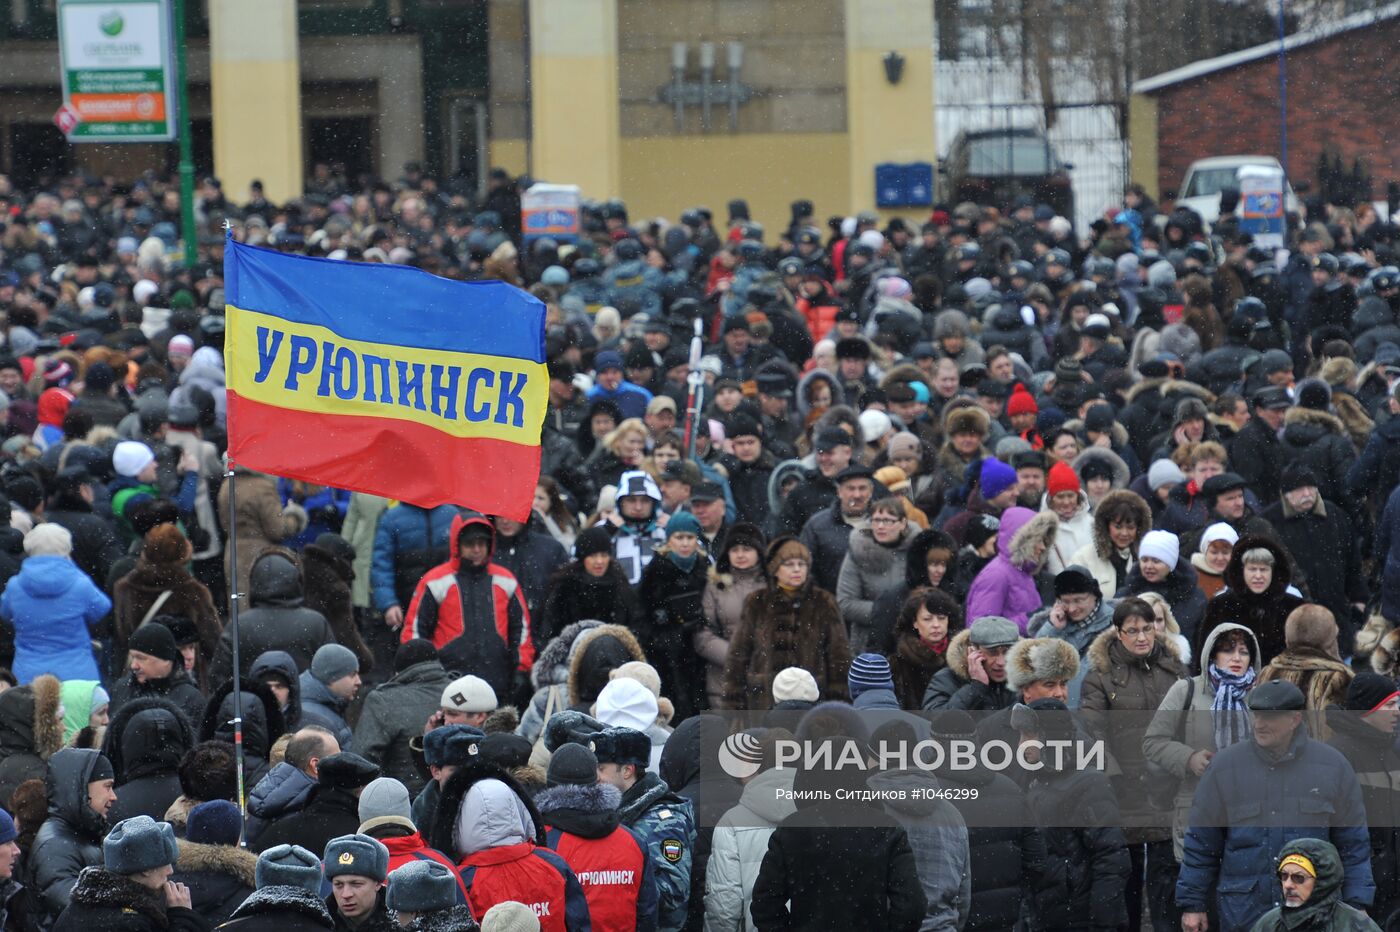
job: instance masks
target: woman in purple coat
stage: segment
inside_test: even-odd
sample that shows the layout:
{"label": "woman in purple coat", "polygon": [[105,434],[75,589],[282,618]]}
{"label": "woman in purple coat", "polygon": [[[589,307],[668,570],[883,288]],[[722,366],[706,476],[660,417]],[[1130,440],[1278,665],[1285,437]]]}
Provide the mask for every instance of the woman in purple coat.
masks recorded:
{"label": "woman in purple coat", "polygon": [[1043,602],[1034,578],[1044,565],[1047,551],[1054,541],[1058,530],[1058,520],[1053,511],[1034,512],[1022,507],[1012,507],[1002,513],[997,540],[997,555],[983,568],[974,581],[968,595],[966,617],[970,622],[982,617],[996,615],[1015,621],[1025,636],[1029,615],[1042,607]]}

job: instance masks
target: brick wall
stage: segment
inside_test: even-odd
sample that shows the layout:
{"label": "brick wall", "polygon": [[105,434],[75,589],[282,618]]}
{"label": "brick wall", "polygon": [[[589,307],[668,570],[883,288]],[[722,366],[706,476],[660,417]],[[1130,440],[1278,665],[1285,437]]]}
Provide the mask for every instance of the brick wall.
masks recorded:
{"label": "brick wall", "polygon": [[[1396,117],[1400,94],[1392,61],[1400,35],[1400,18],[1355,30],[1290,51],[1287,56],[1289,179],[1316,183],[1317,164],[1324,148],[1340,152],[1349,167],[1352,159],[1361,158],[1373,178],[1373,197],[1383,196],[1386,181],[1400,181],[1400,121]],[[1177,190],[1191,161],[1217,155],[1256,153],[1279,155],[1279,98],[1277,58],[1270,56],[1161,90],[1153,95],[1158,102],[1159,182],[1162,189]]]}

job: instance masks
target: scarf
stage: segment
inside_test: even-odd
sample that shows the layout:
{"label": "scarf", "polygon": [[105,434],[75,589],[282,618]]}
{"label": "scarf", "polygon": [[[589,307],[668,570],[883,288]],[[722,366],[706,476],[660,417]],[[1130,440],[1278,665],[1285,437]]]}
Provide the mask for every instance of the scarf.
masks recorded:
{"label": "scarf", "polygon": [[1252,731],[1251,721],[1245,702],[1245,695],[1255,681],[1257,671],[1251,666],[1242,674],[1236,675],[1221,670],[1211,662],[1208,667],[1208,678],[1214,693],[1212,704],[1213,733],[1216,750],[1221,750],[1249,737]]}
{"label": "scarf", "polygon": [[684,558],[681,557],[673,551],[668,551],[666,555],[669,560],[684,573],[689,574],[694,568],[699,556],[699,552],[698,548],[690,557]]}
{"label": "scarf", "polygon": [[919,640],[922,645],[936,655],[942,655],[946,652],[950,638],[946,636],[936,643],[930,642],[921,638]]}

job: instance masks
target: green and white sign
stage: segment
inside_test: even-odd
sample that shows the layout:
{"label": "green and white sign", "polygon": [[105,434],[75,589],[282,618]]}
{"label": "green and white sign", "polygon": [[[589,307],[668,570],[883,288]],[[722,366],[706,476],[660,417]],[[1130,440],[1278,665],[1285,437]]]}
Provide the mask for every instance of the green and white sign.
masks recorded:
{"label": "green and white sign", "polygon": [[64,104],[54,119],[72,142],[144,142],[173,140],[177,137],[170,0],[58,0],[58,18]]}

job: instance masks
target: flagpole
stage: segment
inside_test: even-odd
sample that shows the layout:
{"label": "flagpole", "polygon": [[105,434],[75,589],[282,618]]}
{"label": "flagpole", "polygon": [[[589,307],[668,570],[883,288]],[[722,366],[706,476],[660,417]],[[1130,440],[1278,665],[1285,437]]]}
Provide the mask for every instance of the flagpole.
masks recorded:
{"label": "flagpole", "polygon": [[703,346],[703,317],[697,317],[694,321],[694,335],[690,347],[688,380],[689,390],[686,409],[686,417],[683,441],[685,448],[685,459],[694,457],[699,417],[698,406],[701,399],[700,387],[704,377],[699,367]]}
{"label": "flagpole", "polygon": [[[239,608],[241,595],[238,591],[236,478],[236,464],[230,459],[227,464],[225,475],[229,493],[228,498],[229,564],[232,570],[232,578],[228,581],[230,592],[230,624],[232,631],[232,660],[234,713],[233,717],[237,796],[240,813],[240,845],[246,846],[246,825],[245,762],[242,721],[241,674]],[[227,244],[232,242],[232,223],[226,219],[224,225],[226,240],[225,264],[231,252]],[[224,350],[226,371],[228,364],[228,354],[231,344],[226,341]],[[226,415],[226,431],[231,417],[230,410]]]}

